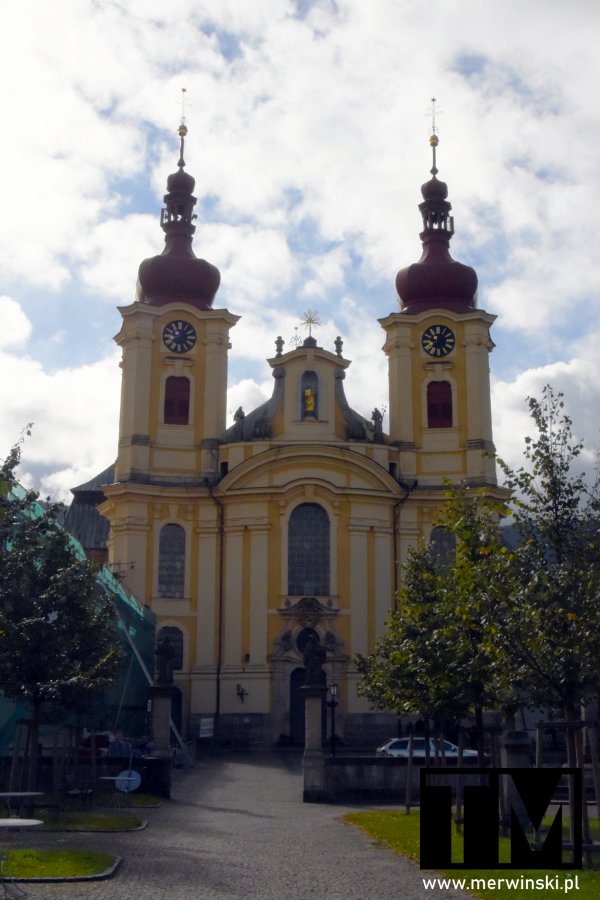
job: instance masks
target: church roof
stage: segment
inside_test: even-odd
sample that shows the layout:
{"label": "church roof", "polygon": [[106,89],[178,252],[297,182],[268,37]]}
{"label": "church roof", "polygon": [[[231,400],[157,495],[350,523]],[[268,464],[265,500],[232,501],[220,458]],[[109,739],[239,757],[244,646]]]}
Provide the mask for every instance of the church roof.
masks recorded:
{"label": "church roof", "polygon": [[95,476],[87,482],[83,484],[71,489],[71,491],[75,496],[80,498],[85,494],[94,494],[103,497],[102,487],[113,483],[115,479],[115,464],[113,463],[99,474]]}
{"label": "church roof", "polygon": [[111,465],[87,482],[72,489],[73,501],[67,511],[65,517],[64,526],[81,544],[86,550],[106,548],[109,534],[109,521],[99,513],[97,507],[104,499],[103,486],[113,483],[115,479],[115,464]]}

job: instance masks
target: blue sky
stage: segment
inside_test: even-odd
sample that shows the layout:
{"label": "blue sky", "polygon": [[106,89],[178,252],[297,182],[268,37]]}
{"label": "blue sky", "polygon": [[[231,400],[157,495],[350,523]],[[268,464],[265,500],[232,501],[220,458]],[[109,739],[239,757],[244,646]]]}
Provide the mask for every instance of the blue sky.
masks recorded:
{"label": "blue sky", "polygon": [[69,489],[104,468],[116,455],[120,372],[113,337],[120,325],[117,306],[133,302],[138,263],[163,248],[159,217],[167,176],[177,165],[181,87],[187,88],[187,169],[196,179],[199,215],[194,250],[220,268],[223,281],[214,304],[243,316],[232,332],[228,409],[251,408],[272,391],[268,358],[280,333],[288,342],[307,307],[318,311],[323,323],[316,336],[326,347],[340,334],[352,363],[345,385],[351,403],[364,414],[386,401],[386,362],[378,319],[397,309],[394,274],[420,256],[420,186],[429,176],[429,97],[440,98],[438,165],[456,216],[452,255],[479,272],[479,305],[498,316],[492,365],[495,438],[501,454],[517,462],[528,425],[525,400],[549,382],[564,392],[578,435],[597,448],[600,400],[600,265],[596,248],[600,68],[595,43],[600,17],[597,5],[585,0],[506,0],[502,3],[389,0],[301,0],[206,0],[60,1],[52,5],[27,0],[5,13],[0,71],[5,90],[0,98],[4,137],[0,150],[4,213],[0,222],[0,453],[5,452],[30,420],[35,430],[24,446],[22,477],[46,493],[67,498]]}

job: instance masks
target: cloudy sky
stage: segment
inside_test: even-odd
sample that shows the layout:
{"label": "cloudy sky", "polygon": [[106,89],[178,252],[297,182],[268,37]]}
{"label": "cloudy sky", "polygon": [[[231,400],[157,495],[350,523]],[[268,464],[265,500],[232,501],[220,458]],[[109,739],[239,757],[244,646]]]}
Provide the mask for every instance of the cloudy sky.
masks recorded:
{"label": "cloudy sky", "polygon": [[159,218],[167,175],[176,169],[182,86],[187,89],[187,170],[195,176],[199,216],[194,250],[219,267],[223,279],[215,304],[243,316],[232,332],[228,409],[251,408],[271,393],[270,357],[278,334],[292,341],[302,314],[309,308],[320,314],[319,343],[329,348],[338,333],[352,362],[345,384],[350,403],[366,415],[386,399],[386,361],[378,319],[397,309],[395,273],[420,257],[420,186],[429,176],[430,96],[438,97],[439,170],[449,187],[455,222],[452,256],[478,269],[480,306],[497,315],[492,364],[495,437],[500,453],[516,463],[529,427],[525,399],[548,383],[563,391],[578,434],[591,450],[599,445],[600,405],[600,180],[598,176],[600,59],[597,49],[600,7],[595,0],[453,0],[110,0],[21,0],[4,11],[0,38],[2,215],[0,219],[0,454],[4,454],[30,421],[35,429],[24,445],[22,479],[54,497],[68,498],[68,490],[104,468],[116,455],[120,374],[118,350],[112,339],[121,324],[116,307],[133,301],[139,262],[163,249]]}

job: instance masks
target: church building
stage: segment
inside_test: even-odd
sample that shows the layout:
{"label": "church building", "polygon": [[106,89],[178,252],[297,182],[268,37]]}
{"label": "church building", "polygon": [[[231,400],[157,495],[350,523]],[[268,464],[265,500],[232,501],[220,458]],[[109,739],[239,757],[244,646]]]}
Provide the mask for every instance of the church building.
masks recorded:
{"label": "church building", "polygon": [[432,523],[445,498],[448,480],[468,483],[490,497],[499,497],[493,458],[489,373],[490,329],[495,317],[477,307],[476,271],[452,259],[448,251],[454,228],[446,183],[437,179],[435,133],[432,137],[433,175],[422,187],[422,257],[396,275],[399,308],[380,320],[383,348],[389,367],[389,433],[384,433],[378,409],[368,418],[351,406],[354,372],[341,338],[323,348],[312,334],[285,353],[283,339],[274,337],[272,396],[255,410],[238,410],[232,425],[226,423],[228,358],[239,317],[215,302],[220,280],[218,268],[193,254],[194,180],[185,170],[184,141],[187,130],[182,123],[178,170],[168,177],[160,223],[166,239],[162,253],[140,263],[135,303],[120,308],[122,327],[115,339],[122,349],[122,386],[118,456],[99,510],[109,523],[109,562],[122,568],[124,584],[156,614],[158,638],[168,636],[172,645],[178,716],[184,735],[196,736],[202,718],[213,717],[221,740],[261,745],[304,743],[304,648],[313,635],[325,649],[325,678],[338,686],[336,732],[347,743],[374,743],[394,732],[394,717],[373,712],[357,694],[356,653],[371,653],[395,604],[399,568],[410,546],[431,538]]}

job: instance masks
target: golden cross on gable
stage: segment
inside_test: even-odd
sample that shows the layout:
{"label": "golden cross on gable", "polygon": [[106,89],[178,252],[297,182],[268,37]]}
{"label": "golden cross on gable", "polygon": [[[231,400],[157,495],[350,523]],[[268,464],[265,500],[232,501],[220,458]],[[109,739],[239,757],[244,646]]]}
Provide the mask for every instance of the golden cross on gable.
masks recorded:
{"label": "golden cross on gable", "polygon": [[314,312],[309,308],[303,315],[300,320],[302,325],[306,328],[308,328],[309,336],[310,338],[312,335],[312,327],[319,327],[321,324],[318,313]]}

